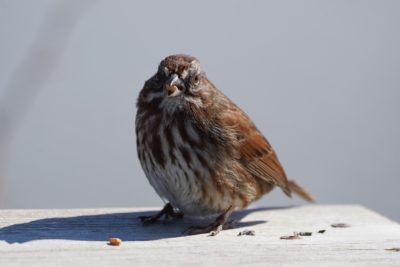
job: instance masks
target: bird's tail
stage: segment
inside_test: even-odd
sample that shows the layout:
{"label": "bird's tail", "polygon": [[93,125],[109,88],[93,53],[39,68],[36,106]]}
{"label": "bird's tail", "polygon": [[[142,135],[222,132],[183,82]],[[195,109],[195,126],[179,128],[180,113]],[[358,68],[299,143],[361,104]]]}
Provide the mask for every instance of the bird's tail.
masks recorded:
{"label": "bird's tail", "polygon": [[292,192],[298,195],[304,199],[310,202],[315,202],[315,201],[314,197],[303,188],[297,184],[297,183],[292,180],[288,180],[288,186],[291,192]]}

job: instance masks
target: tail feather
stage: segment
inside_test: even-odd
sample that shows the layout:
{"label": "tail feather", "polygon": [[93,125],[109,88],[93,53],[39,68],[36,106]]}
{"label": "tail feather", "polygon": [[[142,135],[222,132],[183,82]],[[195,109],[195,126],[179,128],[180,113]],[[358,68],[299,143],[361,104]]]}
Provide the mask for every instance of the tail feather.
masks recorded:
{"label": "tail feather", "polygon": [[288,180],[288,184],[287,185],[290,191],[298,195],[304,199],[310,202],[315,202],[315,201],[314,197],[303,188],[297,184],[297,183],[292,180]]}

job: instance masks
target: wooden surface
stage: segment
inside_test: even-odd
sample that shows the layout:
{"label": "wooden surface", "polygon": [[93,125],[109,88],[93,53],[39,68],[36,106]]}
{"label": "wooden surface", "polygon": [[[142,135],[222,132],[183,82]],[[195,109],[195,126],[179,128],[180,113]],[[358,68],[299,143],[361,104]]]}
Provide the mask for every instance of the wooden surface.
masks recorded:
{"label": "wooden surface", "polygon": [[[312,205],[308,206],[277,208],[256,208],[234,213],[233,217],[240,220],[236,228],[224,231],[214,238],[206,235],[184,236],[180,232],[196,222],[188,219],[150,226],[143,226],[137,221],[137,216],[151,213],[152,209],[143,208],[47,210],[0,210],[0,266],[155,266],[174,265],[197,266],[247,266],[251,265],[264,266],[379,266],[400,266],[400,252],[384,250],[400,246],[400,225],[382,216],[363,207],[354,205],[335,206]],[[279,237],[303,231],[311,231],[313,236],[305,236],[295,240],[283,240]],[[108,246],[107,242],[110,237],[118,237],[124,242],[118,247]],[[237,236],[244,229],[254,230],[256,236]],[[332,223],[346,223],[351,226],[347,228],[331,228]],[[320,234],[316,231],[325,229],[326,233]]]}

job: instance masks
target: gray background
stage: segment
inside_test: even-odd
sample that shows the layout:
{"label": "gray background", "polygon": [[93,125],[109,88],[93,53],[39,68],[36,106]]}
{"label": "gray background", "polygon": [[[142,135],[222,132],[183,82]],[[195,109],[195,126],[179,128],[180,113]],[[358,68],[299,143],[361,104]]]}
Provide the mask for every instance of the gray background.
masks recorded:
{"label": "gray background", "polygon": [[[210,79],[250,115],[275,148],[289,176],[303,185],[315,195],[319,203],[359,203],[376,210],[396,220],[400,220],[399,204],[400,148],[399,106],[400,94],[400,1],[141,1],[97,1],[84,5],[65,38],[56,36],[62,34],[62,20],[69,16],[69,7],[58,8],[65,3],[54,1],[1,1],[0,6],[0,98],[8,90],[27,90],[14,99],[22,102],[21,107],[8,101],[8,108],[25,109],[13,133],[3,146],[4,159],[2,188],[3,208],[53,208],[133,206],[162,206],[161,202],[144,177],[136,155],[134,129],[135,99],[145,80],[154,73],[160,60],[168,54],[186,53],[196,56],[201,62]],[[43,79],[31,86],[27,71],[21,71],[34,45],[39,50],[55,44],[60,46],[58,57]],[[256,204],[272,206],[302,204],[298,198],[288,199],[278,189]],[[39,52],[28,64],[40,66],[41,57]],[[51,17],[51,13],[57,8],[66,14]],[[40,31],[51,23],[51,29],[41,37]],[[17,87],[27,75],[28,81]],[[71,5],[79,5],[77,1],[69,1]]]}

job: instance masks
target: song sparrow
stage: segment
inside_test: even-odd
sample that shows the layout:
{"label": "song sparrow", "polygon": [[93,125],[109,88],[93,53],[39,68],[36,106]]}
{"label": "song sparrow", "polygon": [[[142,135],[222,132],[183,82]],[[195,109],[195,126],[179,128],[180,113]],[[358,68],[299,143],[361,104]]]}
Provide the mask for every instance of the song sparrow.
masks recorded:
{"label": "song sparrow", "polygon": [[288,197],[293,192],[309,201],[313,201],[312,196],[294,182],[287,179],[285,172],[270,144],[246,114],[208,80],[197,59],[187,55],[171,55],[161,61],[157,73],[145,82],[137,101],[136,130],[138,156],[143,169],[150,183],[161,198],[167,203],[163,210],[155,215],[140,218],[145,222],[153,222],[164,216],[181,217],[182,213],[191,216],[202,216],[221,214],[213,223],[204,227],[194,227],[188,230],[190,234],[207,232],[218,233],[226,222],[233,209],[242,209],[278,185]]}

